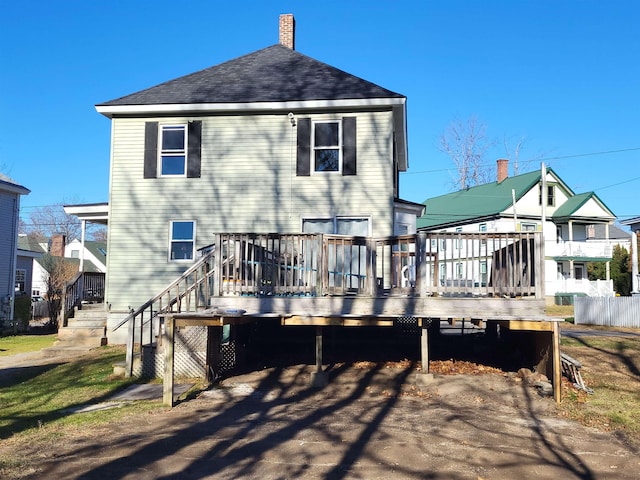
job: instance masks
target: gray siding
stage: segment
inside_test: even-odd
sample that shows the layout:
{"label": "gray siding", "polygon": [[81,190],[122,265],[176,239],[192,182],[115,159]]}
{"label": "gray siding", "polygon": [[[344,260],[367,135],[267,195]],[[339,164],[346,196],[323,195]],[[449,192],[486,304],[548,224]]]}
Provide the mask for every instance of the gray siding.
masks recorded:
{"label": "gray siding", "polygon": [[[15,268],[14,260],[16,251],[17,233],[15,226],[17,211],[17,200],[19,195],[0,191],[0,298],[13,294],[14,286],[12,282]],[[2,303],[0,303],[0,320],[3,318]]]}
{"label": "gray siding", "polygon": [[[327,115],[299,115],[319,119],[339,119],[345,116],[357,116],[357,175],[324,174],[296,177],[296,132],[286,115],[268,115],[202,117],[202,141],[201,178],[143,178],[145,121],[158,119],[114,119],[110,197],[107,296],[113,312],[137,307],[164,288],[190,265],[168,262],[169,220],[193,220],[197,221],[196,248],[211,244],[213,234],[217,232],[299,232],[304,217],[365,216],[372,218],[372,235],[393,235],[393,208],[392,115],[390,111]],[[160,124],[186,123],[187,118],[159,118]]]}

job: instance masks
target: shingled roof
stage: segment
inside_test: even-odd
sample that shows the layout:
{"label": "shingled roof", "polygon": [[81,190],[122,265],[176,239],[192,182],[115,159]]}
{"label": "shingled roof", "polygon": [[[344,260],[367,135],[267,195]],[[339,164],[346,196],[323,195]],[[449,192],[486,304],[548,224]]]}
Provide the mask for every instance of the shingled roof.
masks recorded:
{"label": "shingled roof", "polygon": [[100,112],[100,107],[135,105],[200,104],[308,101],[317,100],[378,99],[386,98],[403,99],[404,96],[352,75],[279,44],[277,44],[220,64],[96,106]]}

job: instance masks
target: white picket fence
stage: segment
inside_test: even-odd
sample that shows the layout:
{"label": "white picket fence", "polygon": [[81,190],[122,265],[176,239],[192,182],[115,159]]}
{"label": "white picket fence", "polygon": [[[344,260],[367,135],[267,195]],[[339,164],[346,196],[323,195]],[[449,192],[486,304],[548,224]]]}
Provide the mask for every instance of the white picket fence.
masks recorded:
{"label": "white picket fence", "polygon": [[608,326],[611,327],[621,327],[640,328],[640,296],[637,295],[629,297],[574,297],[574,318],[575,324]]}

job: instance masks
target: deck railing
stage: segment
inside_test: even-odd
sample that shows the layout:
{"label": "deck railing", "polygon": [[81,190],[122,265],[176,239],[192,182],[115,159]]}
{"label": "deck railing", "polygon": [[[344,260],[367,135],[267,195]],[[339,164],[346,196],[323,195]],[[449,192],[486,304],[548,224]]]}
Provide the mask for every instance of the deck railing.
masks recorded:
{"label": "deck railing", "polygon": [[543,297],[544,258],[541,233],[532,232],[512,233],[426,233],[380,238],[319,234],[216,234],[215,246],[220,245],[221,254],[216,258],[215,295],[315,295],[363,295],[374,296],[387,295],[530,296]]}
{"label": "deck railing", "polygon": [[212,247],[205,250],[201,258],[178,278],[157,295],[135,310],[113,327],[113,332],[126,324],[128,328],[126,356],[127,376],[132,375],[133,359],[136,353],[141,353],[143,347],[155,344],[161,332],[162,327],[160,314],[169,312],[174,313],[199,311],[210,306],[210,298],[213,291],[213,262],[215,251]]}
{"label": "deck railing", "polygon": [[104,298],[105,274],[98,272],[78,272],[65,286],[61,303],[63,327],[67,325],[67,320],[73,317],[76,307],[79,307],[82,302],[102,302]]}

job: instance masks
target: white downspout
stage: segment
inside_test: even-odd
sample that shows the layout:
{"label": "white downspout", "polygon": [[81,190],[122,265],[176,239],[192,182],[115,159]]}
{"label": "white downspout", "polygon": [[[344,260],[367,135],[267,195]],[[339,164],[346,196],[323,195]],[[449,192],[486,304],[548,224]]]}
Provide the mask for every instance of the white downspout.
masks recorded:
{"label": "white downspout", "polygon": [[631,234],[631,240],[632,262],[632,294],[640,294],[639,285],[639,279],[638,256],[638,250],[637,233],[632,231]]}

